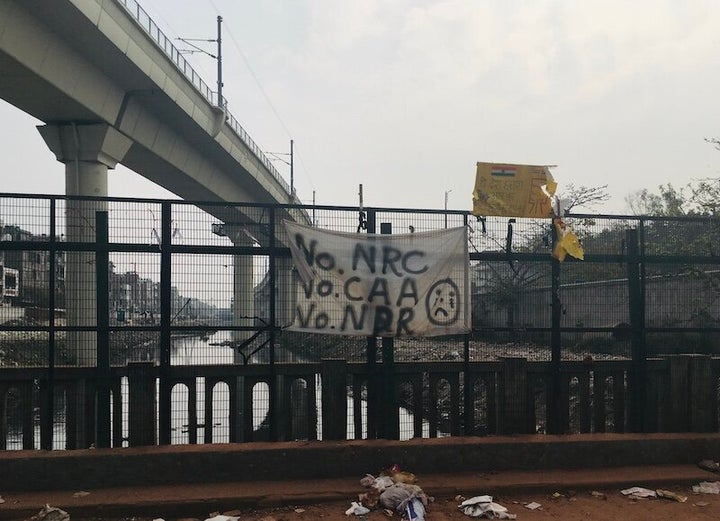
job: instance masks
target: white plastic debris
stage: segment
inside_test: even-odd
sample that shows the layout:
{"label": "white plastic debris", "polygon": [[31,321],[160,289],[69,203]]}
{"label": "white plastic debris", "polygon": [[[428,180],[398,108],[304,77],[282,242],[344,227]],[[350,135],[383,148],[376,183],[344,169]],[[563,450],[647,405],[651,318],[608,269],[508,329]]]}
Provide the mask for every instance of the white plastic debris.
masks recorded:
{"label": "white plastic debris", "polygon": [[649,489],[635,486],[621,491],[622,494],[628,496],[636,498],[657,498],[657,493],[653,490]]}
{"label": "white plastic debris", "polygon": [[220,515],[216,515],[216,516],[209,518],[208,518],[204,521],[238,521],[239,517],[234,516]]}
{"label": "white plastic debris", "polygon": [[390,476],[380,476],[376,478],[371,486],[380,492],[382,492],[395,484]]}
{"label": "white plastic debris", "polygon": [[473,517],[482,517],[492,519],[516,519],[517,516],[508,512],[507,508],[499,504],[493,502],[491,496],[485,495],[471,498],[465,501],[459,505],[459,509],[466,515]]}
{"label": "white plastic debris", "polygon": [[368,514],[371,511],[358,502],[352,502],[350,508],[345,511],[345,515],[348,516],[353,515],[360,516]]}
{"label": "white plastic debris", "polygon": [[531,502],[523,506],[526,506],[524,507],[530,510],[536,510],[540,508],[541,508],[542,505],[536,502]]}
{"label": "white plastic debris", "polygon": [[0,497],[0,504],[5,503],[5,501],[2,497],[1,495]]}
{"label": "white plastic debris", "polygon": [[697,485],[693,485],[692,489],[694,493],[714,494],[720,494],[720,481],[716,481],[714,482],[701,482]]}
{"label": "white plastic debris", "polygon": [[38,513],[30,518],[30,521],[70,521],[70,517],[68,513],[61,509],[56,507],[53,507],[47,504]]}
{"label": "white plastic debris", "polygon": [[387,488],[393,485],[395,483],[390,476],[382,476],[376,477],[370,474],[366,474],[360,481],[361,486],[368,488],[374,488],[379,492],[383,492]]}
{"label": "white plastic debris", "polygon": [[493,501],[493,497],[488,495],[484,495],[482,496],[476,496],[466,500],[461,503],[459,507],[463,507],[480,503],[487,503]]}
{"label": "white plastic debris", "polygon": [[425,521],[425,509],[422,501],[418,498],[414,498],[406,505],[406,514],[409,521]]}

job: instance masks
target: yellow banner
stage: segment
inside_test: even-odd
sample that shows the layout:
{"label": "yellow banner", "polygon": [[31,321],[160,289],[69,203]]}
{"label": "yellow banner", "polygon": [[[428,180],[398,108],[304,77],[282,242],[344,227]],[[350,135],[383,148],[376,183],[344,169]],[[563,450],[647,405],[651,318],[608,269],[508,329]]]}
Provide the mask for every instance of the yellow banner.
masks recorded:
{"label": "yellow banner", "polygon": [[[553,195],[557,186],[547,166],[490,163],[478,162],[475,185],[473,193],[473,214],[480,216],[500,216],[517,217],[548,218],[552,216],[552,210],[551,201],[547,194]],[[547,193],[542,190],[544,185]]]}

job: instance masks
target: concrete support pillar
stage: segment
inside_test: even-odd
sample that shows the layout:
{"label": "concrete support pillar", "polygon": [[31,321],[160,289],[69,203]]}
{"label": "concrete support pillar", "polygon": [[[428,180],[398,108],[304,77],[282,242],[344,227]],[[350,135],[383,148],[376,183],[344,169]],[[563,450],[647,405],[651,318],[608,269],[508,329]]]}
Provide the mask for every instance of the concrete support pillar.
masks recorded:
{"label": "concrete support pillar", "polygon": [[295,278],[293,274],[293,268],[292,259],[288,257],[286,258],[277,258],[276,261],[276,316],[277,326],[284,327],[291,325],[294,317],[294,311],[296,303],[296,289]]}
{"label": "concrete support pillar", "polygon": [[[253,255],[233,255],[233,323],[237,326],[253,327],[255,323],[254,280]],[[253,247],[253,240],[241,233],[234,233],[230,237],[235,247]],[[234,342],[240,343],[252,336],[253,331],[235,331],[233,335]],[[243,363],[243,358],[236,348],[234,358],[234,363],[239,364]]]}
{"label": "concrete support pillar", "polygon": [[[57,160],[65,164],[66,196],[89,196],[108,197],[107,173],[123,158],[132,144],[131,140],[106,124],[63,123],[39,126],[38,130]],[[96,327],[97,323],[96,310],[96,289],[94,252],[68,251],[66,261],[65,284],[65,305],[68,326]],[[69,200],[66,206],[66,242],[95,242],[95,212],[107,210],[107,201],[87,201]],[[68,346],[77,366],[95,366],[97,337],[95,331],[75,331],[68,333]]]}

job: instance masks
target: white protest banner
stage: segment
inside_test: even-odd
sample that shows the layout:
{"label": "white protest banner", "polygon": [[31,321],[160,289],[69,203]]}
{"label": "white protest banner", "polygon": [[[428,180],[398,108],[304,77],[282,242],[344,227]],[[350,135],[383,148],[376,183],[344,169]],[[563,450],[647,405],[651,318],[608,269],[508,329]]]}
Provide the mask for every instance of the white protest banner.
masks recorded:
{"label": "white protest banner", "polygon": [[294,322],[288,329],[301,332],[365,336],[433,336],[466,333],[470,331],[470,302],[469,297],[467,232],[464,227],[402,235],[380,235],[347,233],[324,230],[285,221],[292,255],[299,277]]}

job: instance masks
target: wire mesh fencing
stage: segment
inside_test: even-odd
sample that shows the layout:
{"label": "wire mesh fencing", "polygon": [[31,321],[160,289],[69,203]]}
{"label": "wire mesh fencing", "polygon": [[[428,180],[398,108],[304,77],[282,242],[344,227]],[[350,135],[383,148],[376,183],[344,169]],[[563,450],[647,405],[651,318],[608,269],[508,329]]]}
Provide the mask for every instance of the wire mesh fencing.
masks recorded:
{"label": "wire mesh fencing", "polygon": [[[164,443],[206,443],[266,440],[435,436],[527,432],[589,432],[678,429],[717,425],[717,395],[702,415],[676,403],[673,414],[663,413],[678,366],[693,383],[716,389],[720,280],[716,248],[720,227],[715,219],[587,215],[565,217],[585,247],[584,261],[553,259],[553,228],[549,220],[471,216],[465,211],[241,204],[154,200],[0,195],[0,264],[3,282],[0,321],[0,448],[66,448]],[[299,333],[287,329],[296,318],[297,281],[283,220],[295,219],[322,229],[358,234],[408,234],[459,227],[467,228],[473,332],[459,336],[386,338]],[[683,355],[704,355],[710,363],[674,360]],[[327,360],[343,360],[331,372]]]}

